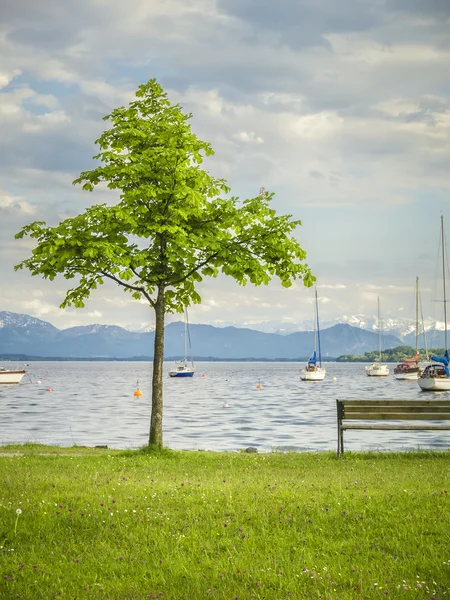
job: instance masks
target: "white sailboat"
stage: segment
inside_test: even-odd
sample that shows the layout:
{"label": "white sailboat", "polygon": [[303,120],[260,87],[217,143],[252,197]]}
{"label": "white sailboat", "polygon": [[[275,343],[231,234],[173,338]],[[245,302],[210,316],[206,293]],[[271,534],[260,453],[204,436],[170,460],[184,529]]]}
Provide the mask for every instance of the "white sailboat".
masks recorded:
{"label": "white sailboat", "polygon": [[381,332],[380,309],[380,301],[378,296],[378,315],[377,319],[378,331],[378,352],[379,356],[378,360],[371,365],[365,367],[366,375],[371,377],[378,376],[389,376],[389,368],[381,362]]}
{"label": "white sailboat", "polygon": [[[187,312],[187,308],[185,308],[184,319],[184,359],[180,361],[176,361],[175,365],[176,366],[169,371],[169,377],[192,377],[195,371],[194,364],[192,356],[192,352],[190,336],[188,317]],[[187,349],[188,343],[189,342],[190,358],[191,366],[188,365],[187,354]]]}
{"label": "white sailboat", "polygon": [[421,372],[419,365],[418,339],[419,331],[419,279],[420,278],[416,277],[415,297],[416,313],[415,318],[416,316],[415,341],[416,339],[415,355],[410,358],[402,358],[402,361],[394,368],[394,378],[398,380],[417,380]]}
{"label": "white sailboat", "polygon": [[[314,325],[314,349],[312,357],[309,360],[305,368],[300,371],[300,378],[305,381],[321,381],[325,378],[326,370],[322,365],[321,356],[320,333],[318,309],[318,304],[317,289],[315,289],[315,302]],[[318,358],[317,355],[317,349],[318,351]]]}
{"label": "white sailboat", "polygon": [[450,391],[450,377],[448,347],[447,333],[446,280],[446,248],[444,230],[444,223],[443,216],[441,216],[441,240],[442,262],[443,292],[445,347],[445,351],[444,356],[431,356],[432,363],[426,367],[418,380],[420,388],[425,391]]}

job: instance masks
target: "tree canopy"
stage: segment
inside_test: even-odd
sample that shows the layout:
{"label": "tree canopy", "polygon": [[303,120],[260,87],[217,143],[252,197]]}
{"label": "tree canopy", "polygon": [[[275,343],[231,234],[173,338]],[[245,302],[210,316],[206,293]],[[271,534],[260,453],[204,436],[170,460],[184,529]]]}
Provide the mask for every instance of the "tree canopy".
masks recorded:
{"label": "tree canopy", "polygon": [[82,307],[92,291],[109,278],[138,300],[144,298],[154,308],[156,325],[152,388],[152,408],[149,443],[162,446],[162,379],[165,313],[183,310],[189,304],[202,302],[196,286],[207,276],[215,277],[220,273],[231,277],[240,284],[266,285],[276,276],[285,288],[301,278],[306,286],[312,285],[315,279],[305,261],[306,254],[292,233],[302,223],[288,215],[278,215],[271,205],[273,194],[262,190],[253,198],[242,201],[229,194],[230,190],[223,179],[214,178],[202,165],[204,158],[214,154],[210,144],[201,140],[191,131],[190,114],[185,114],[179,105],[172,105],[162,87],[153,79],[138,88],[135,100],[126,107],[117,108],[104,118],[111,125],[96,142],[101,149],[95,157],[101,164],[92,170],[83,172],[74,182],[88,192],[105,183],[111,189],[120,191],[120,200],[114,205],[101,204],[92,206],[80,214],[49,227],[43,222],[34,222],[22,228],[16,238],[28,235],[37,241],[31,256],[18,265],[16,269],[28,268],[32,274],[53,280],[58,274],[75,281],[60,305]]}

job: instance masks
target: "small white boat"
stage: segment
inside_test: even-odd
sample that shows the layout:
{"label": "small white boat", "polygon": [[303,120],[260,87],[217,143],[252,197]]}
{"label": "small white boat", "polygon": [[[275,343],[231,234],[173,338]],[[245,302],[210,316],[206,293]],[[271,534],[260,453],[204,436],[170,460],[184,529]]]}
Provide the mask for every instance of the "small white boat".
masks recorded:
{"label": "small white boat", "polygon": [[[447,366],[443,364],[437,364],[433,363],[425,367],[425,368],[418,381],[420,388],[425,391],[450,391],[450,377]],[[435,360],[441,357],[435,357],[431,356],[432,360]],[[448,352],[446,352],[444,358],[448,359]]]}
{"label": "small white boat", "polygon": [[0,367],[0,385],[6,384],[10,385],[19,384],[26,372],[25,370],[10,370]]}
{"label": "small white boat", "polygon": [[380,305],[379,296],[378,299],[378,316],[377,320],[378,330],[378,352],[379,356],[378,360],[371,365],[365,367],[366,375],[372,377],[385,376],[389,376],[389,368],[385,365],[381,363],[381,336]]}
{"label": "small white boat", "polygon": [[[190,336],[189,325],[187,313],[187,309],[185,307],[184,338],[184,359],[180,361],[175,361],[175,367],[169,371],[169,377],[192,377],[195,371],[194,364],[192,357],[192,352]],[[187,347],[189,341],[189,346],[191,358],[191,366],[188,365],[187,358]]]}
{"label": "small white boat", "polygon": [[421,369],[418,364],[418,354],[416,356],[410,359],[402,359],[403,362],[398,364],[397,365],[394,370],[394,378],[398,380],[410,380],[417,381],[417,380],[421,373]]}
{"label": "small white boat", "polygon": [[388,366],[383,364],[376,362],[371,365],[365,367],[366,375],[371,377],[378,376],[388,376],[390,372]]}
{"label": "small white boat", "polygon": [[447,313],[446,284],[446,253],[443,216],[441,216],[441,240],[442,262],[443,292],[444,323],[445,341],[445,349],[444,356],[438,356],[432,355],[431,359],[433,362],[424,369],[418,380],[418,384],[423,391],[450,391],[450,381],[449,358],[448,352]]}
{"label": "small white boat", "polygon": [[[300,372],[300,378],[304,381],[320,381],[324,380],[326,373],[326,369],[322,367],[321,356],[320,333],[318,310],[318,306],[317,289],[315,291],[315,307],[314,330],[314,349],[312,357],[309,360],[306,366]],[[316,346],[318,346],[318,358],[317,355],[317,351]]]}

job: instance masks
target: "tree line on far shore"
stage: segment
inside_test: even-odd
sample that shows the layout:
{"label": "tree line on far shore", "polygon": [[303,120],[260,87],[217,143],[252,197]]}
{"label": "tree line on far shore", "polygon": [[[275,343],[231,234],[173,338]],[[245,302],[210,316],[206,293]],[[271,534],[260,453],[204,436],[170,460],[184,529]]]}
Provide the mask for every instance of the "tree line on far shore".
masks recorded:
{"label": "tree line on far shore", "polygon": [[[404,358],[412,358],[415,354],[415,349],[412,347],[407,345],[383,350],[381,354],[381,360],[384,362],[400,362]],[[357,355],[347,354],[339,356],[336,360],[338,362],[373,362],[379,358],[379,354],[377,350],[368,352],[363,355]],[[419,361],[426,361],[430,355],[434,355],[443,356],[445,351],[443,348],[435,349],[437,348],[428,349],[428,356],[424,348],[419,349]]]}

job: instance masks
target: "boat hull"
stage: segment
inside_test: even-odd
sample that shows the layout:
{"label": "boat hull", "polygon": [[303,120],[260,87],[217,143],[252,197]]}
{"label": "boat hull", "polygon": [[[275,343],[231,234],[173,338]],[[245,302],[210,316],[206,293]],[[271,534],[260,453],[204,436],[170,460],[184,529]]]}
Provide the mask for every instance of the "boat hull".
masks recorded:
{"label": "boat hull", "polygon": [[365,367],[365,371],[367,376],[374,377],[388,376],[390,372],[388,367],[384,365],[374,364],[373,365]]}
{"label": "boat hull", "polygon": [[450,391],[450,377],[419,377],[418,381],[420,388],[424,391]]}
{"label": "boat hull", "polygon": [[27,371],[13,371],[5,370],[0,372],[0,385],[12,385],[19,384],[26,372]]}
{"label": "boat hull", "polygon": [[194,373],[194,371],[190,370],[192,371],[170,371],[169,374],[170,377],[193,377]]}
{"label": "boat hull", "polygon": [[326,369],[319,367],[317,369],[313,371],[309,371],[306,369],[304,369],[300,371],[300,378],[304,381],[312,381],[310,382],[320,381],[324,380],[326,373]]}
{"label": "boat hull", "polygon": [[394,373],[394,378],[398,380],[410,380],[417,381],[419,377],[419,372],[416,372],[412,373]]}

